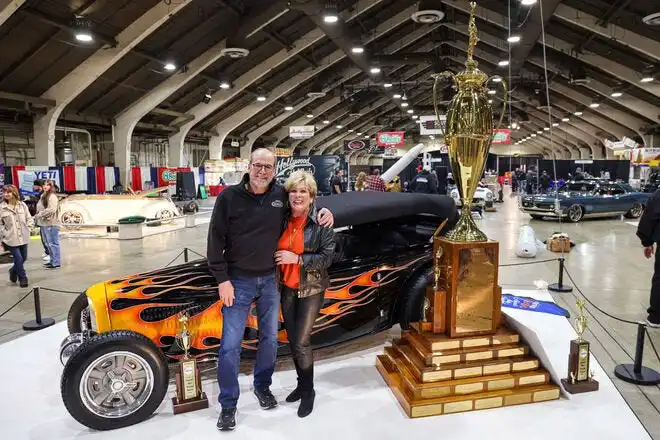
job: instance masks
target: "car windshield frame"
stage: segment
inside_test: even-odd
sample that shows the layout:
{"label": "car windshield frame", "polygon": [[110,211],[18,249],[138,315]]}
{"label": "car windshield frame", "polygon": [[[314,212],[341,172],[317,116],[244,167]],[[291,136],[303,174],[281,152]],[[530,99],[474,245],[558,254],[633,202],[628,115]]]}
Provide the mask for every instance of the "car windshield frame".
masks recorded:
{"label": "car windshield frame", "polygon": [[[570,182],[558,189],[559,192],[568,193],[578,193],[591,194],[595,192],[599,187],[597,183],[585,181],[586,182]],[[583,191],[582,187],[586,187],[589,188]]]}

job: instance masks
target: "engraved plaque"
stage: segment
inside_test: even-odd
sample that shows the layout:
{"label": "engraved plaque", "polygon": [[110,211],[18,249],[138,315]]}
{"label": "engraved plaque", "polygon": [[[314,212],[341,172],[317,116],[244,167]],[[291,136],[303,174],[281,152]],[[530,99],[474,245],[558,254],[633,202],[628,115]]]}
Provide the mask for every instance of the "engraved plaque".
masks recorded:
{"label": "engraved plaque", "polygon": [[494,262],[494,254],[493,249],[480,247],[464,248],[459,250],[458,283],[456,297],[456,319],[455,326],[457,334],[492,331],[494,324],[494,291],[497,262]]}

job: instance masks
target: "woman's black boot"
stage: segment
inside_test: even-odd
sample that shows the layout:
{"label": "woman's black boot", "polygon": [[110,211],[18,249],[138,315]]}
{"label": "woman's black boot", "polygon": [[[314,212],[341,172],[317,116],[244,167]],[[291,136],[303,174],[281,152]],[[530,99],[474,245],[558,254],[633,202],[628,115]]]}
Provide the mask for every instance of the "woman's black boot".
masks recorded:
{"label": "woman's black boot", "polygon": [[301,397],[301,402],[299,407],[297,413],[299,417],[303,418],[309,415],[313,410],[314,403],[315,397],[315,392],[312,390],[311,392],[307,393]]}

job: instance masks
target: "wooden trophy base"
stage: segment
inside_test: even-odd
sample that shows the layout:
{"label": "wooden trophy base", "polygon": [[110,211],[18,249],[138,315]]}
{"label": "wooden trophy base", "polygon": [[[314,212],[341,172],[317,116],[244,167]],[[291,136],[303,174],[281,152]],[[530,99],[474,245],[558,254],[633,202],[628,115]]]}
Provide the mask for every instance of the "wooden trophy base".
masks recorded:
{"label": "wooden trophy base", "polygon": [[588,379],[583,381],[572,383],[570,379],[562,378],[561,382],[563,386],[566,391],[572,394],[577,394],[581,393],[597,391],[599,388],[599,382],[593,379]]}
{"label": "wooden trophy base", "polygon": [[392,347],[386,347],[383,355],[377,356],[376,366],[407,415],[412,418],[486,409],[559,399],[560,388],[550,382],[550,374],[541,367],[539,359],[529,353],[529,347],[521,343],[520,335],[504,327],[499,328],[493,335],[451,338],[446,335],[424,331],[423,323],[414,323],[410,331],[403,331],[401,339],[394,340]]}
{"label": "wooden trophy base", "polygon": [[194,399],[187,401],[183,401],[179,402],[179,400],[176,396],[172,397],[173,414],[179,414],[199,410],[204,409],[209,407],[208,399],[205,393],[201,391],[201,395],[198,399]]}

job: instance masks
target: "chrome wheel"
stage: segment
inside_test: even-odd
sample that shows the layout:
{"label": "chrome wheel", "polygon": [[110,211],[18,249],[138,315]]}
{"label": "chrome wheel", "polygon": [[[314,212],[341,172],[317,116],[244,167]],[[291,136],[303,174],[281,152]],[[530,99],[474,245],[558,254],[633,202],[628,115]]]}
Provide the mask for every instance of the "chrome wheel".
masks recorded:
{"label": "chrome wheel", "polygon": [[84,216],[78,211],[65,211],[61,216],[61,222],[65,227],[74,228],[80,226],[84,224]]}
{"label": "chrome wheel", "polygon": [[147,401],[153,392],[154,382],[153,372],[146,360],[137,354],[125,351],[118,351],[108,353],[93,361],[86,369],[82,375],[79,388],[80,396],[85,407],[91,412],[101,417],[108,418],[118,418],[127,416],[139,410]]}
{"label": "chrome wheel", "polygon": [[163,222],[163,223],[171,221],[175,216],[176,218],[176,213],[171,210],[167,209],[163,209],[163,210],[158,211],[155,217]]}
{"label": "chrome wheel", "polygon": [[567,211],[567,215],[570,221],[573,222],[578,222],[582,219],[583,215],[583,212],[581,206],[577,205],[572,205]]}
{"label": "chrome wheel", "polygon": [[632,208],[630,210],[630,216],[634,218],[636,218],[640,217],[643,213],[643,206],[640,204],[634,204]]}

